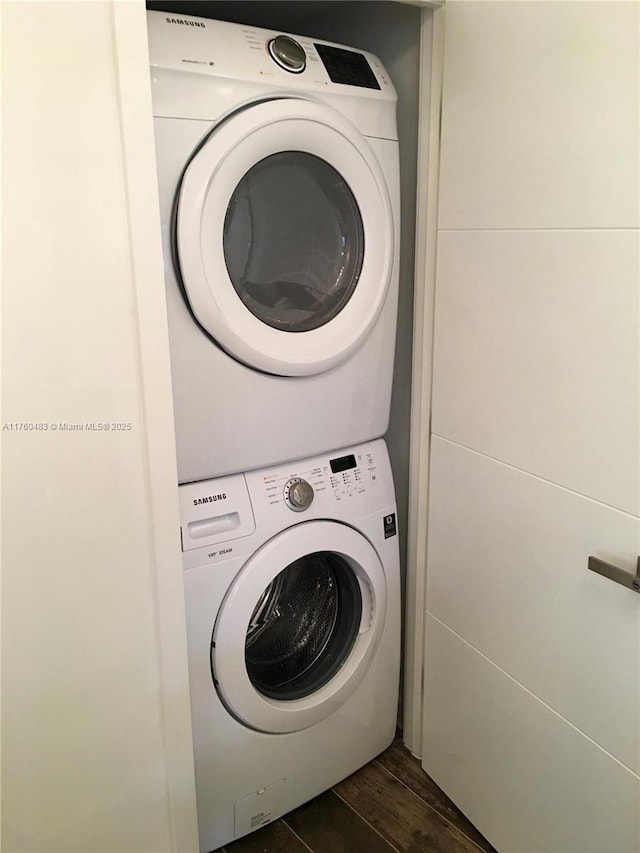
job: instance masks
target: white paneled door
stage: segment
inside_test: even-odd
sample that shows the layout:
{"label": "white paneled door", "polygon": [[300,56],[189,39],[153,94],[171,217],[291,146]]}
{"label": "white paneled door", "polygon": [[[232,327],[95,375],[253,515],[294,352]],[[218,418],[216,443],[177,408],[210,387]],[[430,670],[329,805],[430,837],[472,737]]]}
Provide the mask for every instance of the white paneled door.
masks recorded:
{"label": "white paneled door", "polygon": [[426,668],[425,768],[500,851],[626,853],[638,850],[638,775],[640,771],[640,657],[638,643],[640,596],[586,569],[589,554],[599,554],[634,572],[638,546],[638,519],[442,438],[433,437],[432,455]]}
{"label": "white paneled door", "polygon": [[501,853],[637,853],[640,849],[640,594],[587,569],[593,555],[635,576],[640,547],[639,204],[640,2],[450,2],[446,6],[440,200],[437,258],[426,607],[423,766]]}

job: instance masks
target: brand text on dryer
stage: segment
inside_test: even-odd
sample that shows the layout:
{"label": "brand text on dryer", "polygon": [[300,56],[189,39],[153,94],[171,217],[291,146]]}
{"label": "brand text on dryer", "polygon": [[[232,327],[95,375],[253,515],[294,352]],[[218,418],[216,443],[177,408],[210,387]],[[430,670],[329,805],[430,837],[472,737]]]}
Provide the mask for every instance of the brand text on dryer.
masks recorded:
{"label": "brand text on dryer", "polygon": [[168,17],[165,19],[168,23],[186,26],[205,28],[206,26],[204,23],[190,20],[186,20],[171,18]]}

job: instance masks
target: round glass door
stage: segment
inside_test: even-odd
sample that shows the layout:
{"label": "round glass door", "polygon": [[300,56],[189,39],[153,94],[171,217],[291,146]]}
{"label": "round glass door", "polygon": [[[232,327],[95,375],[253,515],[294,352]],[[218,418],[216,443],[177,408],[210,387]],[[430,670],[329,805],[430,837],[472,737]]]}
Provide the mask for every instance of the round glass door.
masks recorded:
{"label": "round glass door", "polygon": [[335,169],[319,157],[300,151],[285,151],[265,158],[251,168],[235,189],[230,201],[224,223],[223,248],[228,274],[239,297],[253,315],[273,328],[291,332],[309,331],[330,322],[348,302],[357,284],[362,267],[364,252],[364,235],[362,221],[356,201],[347,183]]}
{"label": "round glass door", "polygon": [[344,559],[330,552],[317,552],[300,558],[289,565],[266,587],[251,616],[245,643],[245,662],[250,681],[262,695],[281,700],[299,699],[316,691],[331,679],[351,653],[361,623],[362,599],[356,576]]}
{"label": "round glass door", "polygon": [[371,332],[385,303],[393,271],[396,229],[387,181],[373,146],[379,141],[367,139],[342,115],[326,105],[295,98],[280,98],[243,108],[216,126],[187,165],[179,189],[174,220],[175,256],[178,274],[191,312],[203,330],[233,358],[262,372],[288,377],[313,375],[332,369],[356,350]]}
{"label": "round glass door", "polygon": [[370,542],[353,528],[337,522],[316,520],[295,525],[272,538],[249,558],[227,591],[218,613],[211,640],[211,669],[216,691],[230,713],[250,728],[272,733],[297,731],[318,723],[352,695],[369,669],[384,629],[387,601],[386,580],[380,559]]}

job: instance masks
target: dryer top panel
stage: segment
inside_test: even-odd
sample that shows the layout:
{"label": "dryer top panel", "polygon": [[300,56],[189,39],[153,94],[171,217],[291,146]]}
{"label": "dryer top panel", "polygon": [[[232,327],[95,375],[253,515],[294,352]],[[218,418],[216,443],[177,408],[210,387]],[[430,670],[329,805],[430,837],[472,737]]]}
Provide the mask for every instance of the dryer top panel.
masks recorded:
{"label": "dryer top panel", "polygon": [[158,11],[147,11],[147,18],[151,67],[256,84],[290,92],[354,95],[367,100],[395,102],[397,98],[393,85],[383,65],[375,55],[328,42],[245,25]]}

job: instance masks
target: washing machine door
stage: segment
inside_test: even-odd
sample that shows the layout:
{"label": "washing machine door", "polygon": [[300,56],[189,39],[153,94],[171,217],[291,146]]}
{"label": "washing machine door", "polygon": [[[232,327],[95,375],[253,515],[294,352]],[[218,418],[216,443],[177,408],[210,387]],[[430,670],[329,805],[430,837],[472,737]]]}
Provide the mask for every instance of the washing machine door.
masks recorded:
{"label": "washing machine door", "polygon": [[371,664],[383,630],[386,610],[386,586],[383,568],[374,548],[366,538],[346,525],[328,521],[313,521],[300,524],[274,537],[249,559],[227,592],[213,630],[211,658],[214,685],[228,710],[248,727],[273,734],[307,729],[333,712],[355,691]]}
{"label": "washing machine door", "polygon": [[175,220],[175,261],[191,311],[204,330],[234,358],[260,371],[286,376],[304,376],[326,371],[348,357],[368,336],[383,306],[391,276],[394,247],[393,216],[387,184],[371,147],[348,120],[326,105],[297,98],[282,98],[253,104],[221,122],[194,155],[183,176],[177,202]]}

